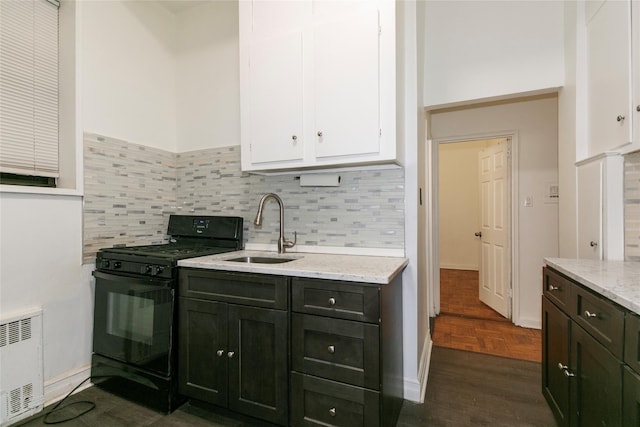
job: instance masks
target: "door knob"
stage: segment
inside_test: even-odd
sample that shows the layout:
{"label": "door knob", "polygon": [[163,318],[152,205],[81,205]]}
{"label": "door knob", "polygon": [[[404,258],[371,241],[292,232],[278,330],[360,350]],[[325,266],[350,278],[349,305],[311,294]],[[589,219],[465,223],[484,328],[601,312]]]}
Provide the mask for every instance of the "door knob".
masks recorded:
{"label": "door knob", "polygon": [[591,247],[595,247],[599,244],[595,241],[591,241],[590,244]]}
{"label": "door knob", "polygon": [[475,236],[478,237],[482,237],[482,233],[481,231],[479,232],[474,233]]}
{"label": "door knob", "polygon": [[616,118],[616,119],[618,122],[622,122],[625,118],[625,116],[623,115],[618,115]]}

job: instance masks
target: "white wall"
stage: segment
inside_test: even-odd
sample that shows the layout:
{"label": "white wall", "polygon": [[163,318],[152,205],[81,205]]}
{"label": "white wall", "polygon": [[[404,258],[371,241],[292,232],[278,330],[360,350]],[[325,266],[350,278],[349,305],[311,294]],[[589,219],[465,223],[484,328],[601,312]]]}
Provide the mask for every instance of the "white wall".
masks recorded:
{"label": "white wall", "polygon": [[83,118],[83,130],[171,151],[176,151],[176,103],[175,16],[152,2],[99,0],[82,2],[81,13],[82,108]]}
{"label": "white wall", "polygon": [[238,1],[224,0],[206,3],[188,9],[177,15],[177,83],[176,87],[177,101],[177,151],[182,152],[233,145],[239,145],[240,141],[238,29]]}
{"label": "white wall", "polygon": [[[431,135],[435,141],[445,139],[478,139],[473,137],[516,133],[518,156],[512,160],[513,166],[518,169],[517,193],[519,197],[513,207],[518,223],[519,240],[516,249],[516,276],[518,287],[513,290],[518,293],[519,305],[514,308],[514,323],[524,326],[541,327],[541,269],[544,257],[558,255],[558,204],[545,203],[545,184],[557,182],[557,148],[558,110],[556,96],[547,96],[515,102],[488,104],[440,112],[434,111],[431,116]],[[526,196],[533,197],[533,206],[529,208],[522,207]]]}
{"label": "white wall", "polygon": [[480,264],[480,239],[473,234],[480,231],[480,205],[478,163],[478,155],[480,151],[490,145],[491,141],[486,140],[439,144],[439,156],[439,252],[440,268],[471,270],[479,270]]}
{"label": "white wall", "polygon": [[[83,379],[87,376],[92,344],[93,293],[89,277],[90,271],[82,267],[82,199],[77,196],[22,194],[1,192],[0,200],[0,317],[22,312],[34,307],[42,307],[43,313],[45,396],[49,398],[63,392],[66,385],[65,378],[77,374]],[[29,367],[11,367],[11,369],[29,369]]]}
{"label": "white wall", "polygon": [[564,78],[563,63],[563,1],[427,1],[425,5],[426,11],[426,42],[424,98],[426,106],[437,106],[540,90],[562,86]]}

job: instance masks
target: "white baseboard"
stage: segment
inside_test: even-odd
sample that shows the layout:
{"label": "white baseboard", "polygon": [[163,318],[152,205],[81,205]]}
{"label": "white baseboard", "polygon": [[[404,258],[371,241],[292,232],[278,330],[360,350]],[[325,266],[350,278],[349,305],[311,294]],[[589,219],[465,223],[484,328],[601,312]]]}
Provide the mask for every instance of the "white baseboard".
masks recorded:
{"label": "white baseboard", "polygon": [[[44,392],[45,406],[55,403],[63,398],[84,380],[90,376],[91,369],[91,365],[87,364],[76,369],[68,371],[63,374],[46,381],[44,387]],[[91,381],[86,381],[76,392],[86,389],[92,385]]]}
{"label": "white baseboard", "polygon": [[419,403],[424,402],[425,392],[426,394],[427,381],[430,363],[432,346],[433,344],[430,335],[427,335],[420,357],[418,373],[418,377],[414,379],[405,378],[404,383],[404,399]]}

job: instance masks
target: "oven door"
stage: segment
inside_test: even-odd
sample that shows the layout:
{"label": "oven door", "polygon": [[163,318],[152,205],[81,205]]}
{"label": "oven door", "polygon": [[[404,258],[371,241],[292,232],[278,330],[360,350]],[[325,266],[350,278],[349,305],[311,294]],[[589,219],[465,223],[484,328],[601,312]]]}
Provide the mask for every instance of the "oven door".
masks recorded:
{"label": "oven door", "polygon": [[171,375],[171,347],[173,343],[175,293],[173,280],[146,279],[94,271],[93,274],[96,279],[95,294],[93,351],[98,354],[166,376]]}

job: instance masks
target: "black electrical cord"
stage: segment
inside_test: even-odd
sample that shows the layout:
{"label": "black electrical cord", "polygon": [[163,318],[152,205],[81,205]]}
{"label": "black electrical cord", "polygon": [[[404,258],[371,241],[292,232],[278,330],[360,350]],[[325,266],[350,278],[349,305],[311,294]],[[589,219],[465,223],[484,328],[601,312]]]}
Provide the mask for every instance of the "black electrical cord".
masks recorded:
{"label": "black electrical cord", "polygon": [[[90,376],[85,379],[75,387],[61,400],[49,411],[44,415],[43,422],[45,424],[59,424],[76,419],[92,410],[96,407],[96,403],[89,401],[76,401],[63,406],[61,406],[79,387],[89,380],[100,378],[108,378],[113,376]],[[56,420],[48,420],[49,416],[72,406],[81,404],[88,405],[88,407],[82,411],[70,417]]]}

